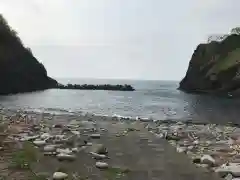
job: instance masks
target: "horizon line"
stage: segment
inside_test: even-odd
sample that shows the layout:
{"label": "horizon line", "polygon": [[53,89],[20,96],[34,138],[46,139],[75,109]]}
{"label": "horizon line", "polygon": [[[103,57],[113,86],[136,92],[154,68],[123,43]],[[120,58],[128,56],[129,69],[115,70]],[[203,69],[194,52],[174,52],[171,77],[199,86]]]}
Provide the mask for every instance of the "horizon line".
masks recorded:
{"label": "horizon line", "polygon": [[58,77],[50,76],[51,78],[58,79],[82,79],[97,80],[125,80],[129,81],[133,80],[138,81],[173,81],[177,82],[181,81],[181,80],[161,79],[142,79],[128,78],[130,79],[122,78],[107,78],[101,77],[103,78],[93,77]]}

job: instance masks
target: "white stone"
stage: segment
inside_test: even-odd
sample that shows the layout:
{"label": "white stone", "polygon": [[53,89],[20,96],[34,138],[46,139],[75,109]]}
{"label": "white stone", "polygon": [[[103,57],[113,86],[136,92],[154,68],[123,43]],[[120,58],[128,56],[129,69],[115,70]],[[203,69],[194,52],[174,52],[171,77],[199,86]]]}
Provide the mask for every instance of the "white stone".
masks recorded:
{"label": "white stone", "polygon": [[95,152],[90,152],[90,153],[94,158],[98,160],[105,159],[107,156],[103,154],[93,153]]}
{"label": "white stone", "polygon": [[34,144],[38,146],[42,146],[46,144],[46,141],[44,140],[37,140],[33,141]]}
{"label": "white stone", "polygon": [[78,131],[71,131],[74,135],[78,135],[79,137],[80,133],[79,131]]}
{"label": "white stone", "polygon": [[64,139],[65,135],[55,135],[56,140],[57,139],[61,139],[60,140]]}
{"label": "white stone", "polygon": [[108,164],[104,162],[96,162],[96,167],[101,169],[105,169],[108,168]]}
{"label": "white stone", "polygon": [[87,142],[86,146],[87,145],[88,146],[92,146],[94,144],[91,142]]}
{"label": "white stone", "polygon": [[230,174],[227,174],[226,178],[225,176],[224,179],[227,180],[232,180],[233,178],[232,174],[228,173]]}
{"label": "white stone", "polygon": [[39,137],[43,140],[47,139],[51,137],[49,133],[44,133]]}
{"label": "white stone", "polygon": [[185,147],[177,147],[177,151],[178,153],[182,153],[187,151],[187,148]]}
{"label": "white stone", "polygon": [[101,129],[102,132],[107,132],[109,130],[102,128]]}
{"label": "white stone", "polygon": [[44,149],[42,149],[46,152],[52,152],[56,150],[56,145],[48,145],[44,146]]}
{"label": "white stone", "polygon": [[233,175],[235,177],[240,177],[240,163],[229,163],[228,165],[224,164],[216,169],[215,168],[215,172],[219,173],[221,177],[222,176],[227,175],[229,173]]}
{"label": "white stone", "polygon": [[79,148],[75,147],[76,148],[72,148],[71,151],[75,153],[79,152]]}
{"label": "white stone", "polygon": [[90,137],[93,138],[100,138],[101,135],[99,134],[91,134]]}
{"label": "white stone", "polygon": [[72,161],[76,159],[76,156],[74,155],[67,154],[61,153],[57,155],[58,160],[62,161],[65,160]]}
{"label": "white stone", "polygon": [[193,146],[188,146],[187,149],[189,150],[191,150],[195,147]]}
{"label": "white stone", "polygon": [[201,158],[201,163],[203,164],[214,165],[215,164],[215,160],[212,156],[208,155],[203,155]]}
{"label": "white stone", "polygon": [[72,150],[68,149],[70,148],[63,149],[57,148],[56,151],[57,153],[70,154],[72,153]]}
{"label": "white stone", "polygon": [[26,136],[21,138],[20,141],[31,141],[36,139],[40,136],[36,135],[34,136]]}
{"label": "white stone", "polygon": [[56,180],[63,180],[68,177],[68,174],[61,172],[55,172],[53,175],[53,179]]}
{"label": "white stone", "polygon": [[199,140],[195,140],[193,143],[194,145],[198,145],[199,144]]}
{"label": "white stone", "polygon": [[175,146],[176,144],[176,142],[172,140],[170,140],[169,143],[170,145]]}
{"label": "white stone", "polygon": [[165,137],[164,136],[164,134],[162,133],[159,134],[155,133],[156,137],[161,138]]}

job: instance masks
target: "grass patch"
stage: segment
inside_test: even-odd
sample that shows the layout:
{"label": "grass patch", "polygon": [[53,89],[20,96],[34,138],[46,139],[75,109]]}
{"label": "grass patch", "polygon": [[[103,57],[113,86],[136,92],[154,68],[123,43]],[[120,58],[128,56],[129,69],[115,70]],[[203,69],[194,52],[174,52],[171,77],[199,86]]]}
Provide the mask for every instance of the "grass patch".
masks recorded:
{"label": "grass patch", "polygon": [[105,173],[107,180],[113,180],[118,179],[126,175],[130,172],[130,170],[126,168],[125,169],[123,168],[113,167],[109,167],[109,168],[105,170]]}
{"label": "grass patch", "polygon": [[34,145],[29,142],[24,142],[23,145],[22,149],[18,150],[19,151],[14,152],[12,158],[10,168],[23,169],[30,169],[30,166],[32,163],[37,161],[37,151],[34,146]]}
{"label": "grass patch", "polygon": [[5,176],[0,175],[0,180],[7,180],[7,177]]}
{"label": "grass patch", "polygon": [[207,76],[213,73],[217,74],[222,71],[226,70],[240,63],[240,48],[237,49],[233,51],[228,53],[227,57],[223,59],[219,59],[213,67],[208,71]]}

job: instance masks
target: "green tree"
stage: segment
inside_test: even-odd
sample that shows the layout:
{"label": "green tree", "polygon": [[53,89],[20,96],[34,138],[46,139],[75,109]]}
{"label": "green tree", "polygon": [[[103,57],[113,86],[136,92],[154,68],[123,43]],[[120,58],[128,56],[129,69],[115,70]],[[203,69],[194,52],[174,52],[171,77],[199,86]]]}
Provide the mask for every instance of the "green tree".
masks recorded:
{"label": "green tree", "polygon": [[239,35],[240,33],[240,27],[236,27],[231,30],[231,34],[235,34]]}

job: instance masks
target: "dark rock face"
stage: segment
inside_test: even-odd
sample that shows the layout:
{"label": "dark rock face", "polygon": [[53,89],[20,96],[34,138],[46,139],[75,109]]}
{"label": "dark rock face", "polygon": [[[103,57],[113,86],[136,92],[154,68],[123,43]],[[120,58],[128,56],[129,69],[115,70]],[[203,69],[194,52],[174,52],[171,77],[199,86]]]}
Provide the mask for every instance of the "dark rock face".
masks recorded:
{"label": "dark rock face", "polygon": [[46,70],[43,65],[44,64],[39,63],[32,53],[30,49],[24,47],[21,41],[17,36],[15,31],[11,29],[3,17],[0,14],[0,68],[1,66],[0,75],[0,94],[10,94],[40,90],[43,90],[48,88],[52,88],[57,86],[57,81],[56,81],[49,77],[48,78]]}
{"label": "dark rock face", "polygon": [[124,84],[126,85],[119,85],[103,84],[97,85],[85,84],[81,85],[75,84],[71,84],[63,85],[59,84],[58,87],[60,89],[69,89],[86,90],[101,90],[118,91],[135,91],[135,89],[130,85]]}
{"label": "dark rock face", "polygon": [[206,93],[221,94],[234,93],[239,91],[240,87],[240,35],[233,34],[229,36],[224,40],[220,42],[215,41],[207,44],[200,44],[195,50],[189,63],[189,66],[186,75],[180,83],[179,89],[187,92],[194,93]]}

